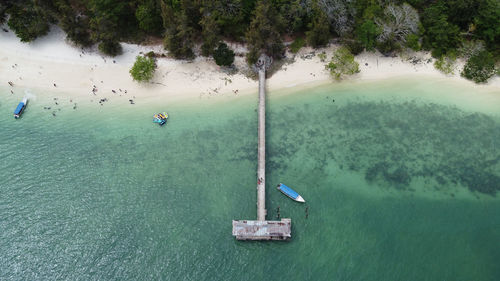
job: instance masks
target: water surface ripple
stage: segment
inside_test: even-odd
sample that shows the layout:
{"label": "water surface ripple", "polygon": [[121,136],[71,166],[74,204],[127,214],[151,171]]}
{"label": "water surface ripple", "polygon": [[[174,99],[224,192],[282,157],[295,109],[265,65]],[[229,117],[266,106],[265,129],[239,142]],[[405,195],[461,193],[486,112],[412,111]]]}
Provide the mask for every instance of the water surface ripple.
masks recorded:
{"label": "water surface ripple", "polygon": [[[500,122],[498,116],[457,106],[452,99],[425,99],[418,96],[436,92],[436,84],[409,81],[402,85],[371,83],[364,86],[326,87],[305,90],[285,97],[271,93],[267,114],[267,206],[269,219],[276,219],[278,206],[281,216],[293,218],[293,240],[286,243],[253,243],[235,241],[231,234],[231,219],[255,219],[256,149],[256,97],[244,97],[231,102],[169,105],[169,124],[162,129],[151,123],[151,112],[162,110],[165,105],[114,107],[112,101],[103,106],[81,106],[76,110],[64,108],[55,117],[33,101],[21,120],[11,119],[13,98],[7,97],[0,107],[0,280],[499,280],[500,203],[497,194],[500,188]],[[281,195],[274,187],[278,182],[284,182],[298,190],[308,202],[304,205],[298,204]],[[441,93],[455,93],[467,90],[448,85],[440,88]]]}

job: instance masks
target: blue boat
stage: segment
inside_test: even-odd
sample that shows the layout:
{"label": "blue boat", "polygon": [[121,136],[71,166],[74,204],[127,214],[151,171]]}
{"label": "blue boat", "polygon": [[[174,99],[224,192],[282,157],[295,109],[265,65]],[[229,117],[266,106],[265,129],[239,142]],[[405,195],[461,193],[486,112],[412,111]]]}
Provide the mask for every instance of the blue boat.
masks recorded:
{"label": "blue boat", "polygon": [[14,112],[14,116],[17,120],[20,117],[24,110],[27,104],[27,97],[23,98],[22,102],[19,103]]}
{"label": "blue boat", "polygon": [[305,200],[295,191],[289,187],[281,183],[277,186],[277,189],[290,198],[298,202],[305,202]]}
{"label": "blue boat", "polygon": [[154,115],[153,123],[157,123],[161,126],[162,126],[167,123],[168,114],[164,112],[165,113],[159,113]]}

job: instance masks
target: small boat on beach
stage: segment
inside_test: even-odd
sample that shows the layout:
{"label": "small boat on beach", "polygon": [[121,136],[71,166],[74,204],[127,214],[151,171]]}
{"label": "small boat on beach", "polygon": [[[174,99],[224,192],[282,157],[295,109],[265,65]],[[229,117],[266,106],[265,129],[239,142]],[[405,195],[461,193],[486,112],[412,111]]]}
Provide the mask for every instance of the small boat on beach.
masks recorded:
{"label": "small boat on beach", "polygon": [[23,112],[26,107],[28,99],[25,96],[23,99],[18,105],[14,111],[14,116],[17,120],[21,116]]}
{"label": "small boat on beach", "polygon": [[168,114],[164,112],[162,113],[158,113],[154,115],[153,123],[157,123],[161,126],[164,126],[162,125],[166,124],[168,118]]}
{"label": "small boat on beach", "polygon": [[279,185],[278,183],[277,189],[281,191],[284,194],[295,201],[304,203],[306,201],[295,191],[289,187],[281,183]]}

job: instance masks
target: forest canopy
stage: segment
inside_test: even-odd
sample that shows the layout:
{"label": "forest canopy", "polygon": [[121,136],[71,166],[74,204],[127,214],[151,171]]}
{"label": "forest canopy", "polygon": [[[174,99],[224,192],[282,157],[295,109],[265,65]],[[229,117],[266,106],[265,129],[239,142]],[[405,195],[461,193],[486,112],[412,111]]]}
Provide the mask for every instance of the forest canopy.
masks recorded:
{"label": "forest canopy", "polygon": [[247,43],[248,49],[247,59],[251,64],[261,51],[278,60],[285,52],[285,39],[304,38],[311,47],[324,46],[333,39],[345,43],[354,54],[364,50],[370,51],[377,50],[384,54],[390,55],[408,48],[431,51],[436,59],[459,52],[463,45],[479,42],[484,46],[483,58],[487,60],[488,65],[499,62],[500,52],[500,1],[496,0],[332,0],[1,0],[0,5],[0,23],[6,23],[23,42],[30,42],[47,33],[51,25],[59,25],[67,34],[68,39],[77,45],[85,47],[98,44],[99,50],[108,55],[117,55],[122,51],[119,42],[132,42],[137,43],[161,40],[174,58],[191,58],[198,54],[211,57],[221,42],[227,41]]}

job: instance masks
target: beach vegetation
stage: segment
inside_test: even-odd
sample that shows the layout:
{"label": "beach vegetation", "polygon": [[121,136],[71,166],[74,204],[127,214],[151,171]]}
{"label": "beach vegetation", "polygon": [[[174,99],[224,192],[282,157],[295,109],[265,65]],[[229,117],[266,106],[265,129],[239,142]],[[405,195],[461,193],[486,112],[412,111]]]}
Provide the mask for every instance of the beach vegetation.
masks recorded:
{"label": "beach vegetation", "polygon": [[331,60],[325,67],[335,79],[339,80],[343,77],[347,75],[352,75],[360,72],[359,68],[359,64],[354,60],[354,56],[347,47],[340,47],[334,52]]}
{"label": "beach vegetation", "polygon": [[356,37],[363,47],[365,49],[368,51],[372,51],[374,50],[376,46],[376,42],[377,38],[380,34],[380,29],[372,20],[368,20],[361,25],[359,27],[356,31]]}
{"label": "beach vegetation", "polygon": [[248,46],[249,52],[247,56],[247,61],[250,65],[256,62],[261,53],[263,53],[275,59],[279,59],[283,56],[285,48],[281,38],[281,32],[284,28],[284,21],[282,17],[275,8],[269,1],[259,1],[256,5],[254,12],[254,17],[245,35]]}
{"label": "beach vegetation", "polygon": [[479,40],[475,40],[477,41],[464,41],[458,50],[457,50],[461,57],[465,58],[467,60],[473,56],[481,52],[486,50],[484,42]]}
{"label": "beach vegetation", "polygon": [[496,73],[495,62],[491,53],[487,51],[482,51],[470,57],[467,61],[461,74],[464,77],[477,83],[484,83]]}
{"label": "beach vegetation", "polygon": [[6,4],[2,3],[0,3],[0,24],[4,24],[7,18],[7,16],[6,12],[7,8]]}
{"label": "beach vegetation", "polygon": [[[24,42],[32,41],[48,32],[50,25],[57,24],[63,29],[69,40],[80,46],[86,47],[97,43],[102,52],[109,55],[120,54],[119,42],[143,43],[163,41],[165,47],[173,58],[190,59],[197,55],[212,56],[221,41],[242,43],[248,50],[246,57],[249,63],[254,63],[262,52],[272,57],[275,62],[283,57],[285,49],[283,38],[299,38],[289,48],[293,52],[303,45],[302,37],[308,45],[316,48],[335,42],[348,47],[353,55],[365,50],[377,50],[386,55],[393,55],[406,48],[430,51],[436,60],[454,51],[461,57],[461,46],[470,42],[482,42],[484,49],[492,54],[497,63],[500,58],[500,23],[500,1],[496,0],[409,0],[405,1],[371,0],[278,0],[272,1],[256,0],[127,0],[1,0],[0,5],[0,22],[7,22],[10,28]],[[469,59],[472,54],[468,54],[464,59]]]}
{"label": "beach vegetation", "polygon": [[22,2],[18,4],[13,4],[7,11],[10,16],[7,23],[9,27],[13,30],[17,37],[19,37],[22,42],[30,42],[41,36],[47,34],[49,30],[49,23],[47,18],[45,18],[42,12],[34,6],[34,4],[27,2]]}
{"label": "beach vegetation", "polygon": [[220,31],[216,20],[214,15],[206,13],[203,17],[200,22],[201,28],[202,26],[202,31],[201,36],[202,34],[203,43],[201,46],[201,54],[204,56],[209,56],[213,54],[215,49],[221,40],[220,35]]}
{"label": "beach vegetation", "polygon": [[119,42],[114,40],[102,40],[98,45],[98,49],[104,54],[112,56],[116,56],[122,53],[122,48]]}
{"label": "beach vegetation", "polygon": [[407,47],[415,51],[419,51],[421,50],[421,46],[420,37],[416,34],[408,34],[406,38],[406,47]]}
{"label": "beach vegetation", "polygon": [[88,18],[81,17],[73,15],[68,17],[63,17],[59,20],[59,24],[61,28],[65,31],[69,40],[79,46],[85,47],[89,47],[94,43],[92,39],[90,34],[89,29],[90,24]]}
{"label": "beach vegetation", "polygon": [[330,27],[328,19],[326,13],[318,7],[316,6],[314,10],[312,22],[309,25],[310,29],[306,33],[308,44],[315,48],[318,47],[325,46],[329,41],[331,37],[330,32]]}
{"label": "beach vegetation", "polygon": [[394,53],[400,51],[401,49],[401,44],[400,44],[395,40],[393,40],[393,37],[389,37],[387,40],[383,41],[377,41],[377,48],[380,52],[386,56],[395,56]]}
{"label": "beach vegetation", "polygon": [[383,17],[374,19],[376,24],[380,30],[377,40],[380,42],[394,41],[394,45],[399,45],[398,48],[406,43],[408,35],[417,33],[420,25],[419,16],[417,10],[407,3],[403,3],[401,6],[390,4],[385,8]]}
{"label": "beach vegetation", "polygon": [[176,58],[181,59],[190,59],[194,57],[194,53],[192,49],[194,44],[193,39],[193,32],[192,28],[188,26],[187,21],[186,15],[181,15],[178,20],[178,25],[174,25],[167,29],[164,40],[164,44],[166,49]]}
{"label": "beach vegetation", "polygon": [[322,51],[324,52],[319,53],[318,56],[321,62],[325,62],[327,58],[326,52]]}
{"label": "beach vegetation", "polygon": [[279,14],[281,14],[285,22],[285,32],[289,34],[299,33],[303,33],[307,28],[308,19],[307,15],[307,11],[308,7],[304,5],[303,1],[291,0],[282,0],[274,2],[274,4],[278,10]]}
{"label": "beach vegetation", "polygon": [[146,82],[150,81],[153,77],[156,69],[156,63],[155,59],[147,56],[137,56],[134,64],[130,71],[131,77],[132,75],[133,80],[140,82]]}
{"label": "beach vegetation", "polygon": [[347,47],[349,50],[353,55],[357,55],[363,52],[365,49],[361,42],[357,40],[353,39],[346,39],[342,41],[341,40],[341,45]]}
{"label": "beach vegetation", "polygon": [[454,74],[454,70],[456,62],[457,57],[455,53],[451,51],[451,53],[442,56],[434,62],[434,65],[436,69],[447,75]]}
{"label": "beach vegetation", "polygon": [[114,56],[118,55],[122,53],[122,49],[119,41],[126,34],[133,33],[134,26],[137,26],[137,22],[133,11],[127,3],[117,0],[92,0],[88,3],[91,15],[93,15],[90,20],[91,35],[91,39],[95,42],[99,43],[98,47],[101,52],[107,55]]}
{"label": "beach vegetation", "polygon": [[499,48],[500,42],[500,26],[499,22],[500,16],[500,2],[497,0],[483,0],[476,3],[478,4],[477,13],[474,17],[474,34],[478,36],[479,39],[484,40],[490,49]]}
{"label": "beach vegetation", "polygon": [[297,37],[290,45],[290,52],[294,54],[298,53],[298,52],[301,48],[305,46],[306,42],[303,37]]}
{"label": "beach vegetation", "polygon": [[228,48],[227,44],[221,42],[218,47],[215,51],[213,55],[213,57],[217,65],[222,66],[230,66],[233,64],[235,55],[233,51],[232,50]]}
{"label": "beach vegetation", "polygon": [[176,0],[168,4],[162,1],[161,4],[161,13],[163,20],[163,24],[166,30],[165,34],[164,43],[165,48],[169,51],[172,56],[179,59],[191,59],[194,57],[194,53],[192,49],[194,45],[194,29],[192,25],[194,24],[192,19],[188,18],[188,11],[182,8],[180,4]]}
{"label": "beach vegetation", "polygon": [[138,22],[138,25],[140,29],[148,33],[157,35],[161,35],[163,30],[162,19],[160,13],[159,14],[160,9],[159,2],[155,0],[142,0],[135,11],[135,16]]}
{"label": "beach vegetation", "polygon": [[331,28],[332,32],[336,35],[344,38],[350,36],[354,28],[355,24],[354,20],[357,13],[358,12],[355,5],[356,1],[336,0],[305,0],[306,6],[310,9],[316,5],[319,9],[325,13]]}
{"label": "beach vegetation", "polygon": [[448,20],[447,8],[443,2],[436,2],[424,10],[422,17],[422,23],[425,30],[423,38],[423,47],[428,50],[431,50],[434,57],[439,57],[457,48],[460,42],[460,31],[459,27]]}

